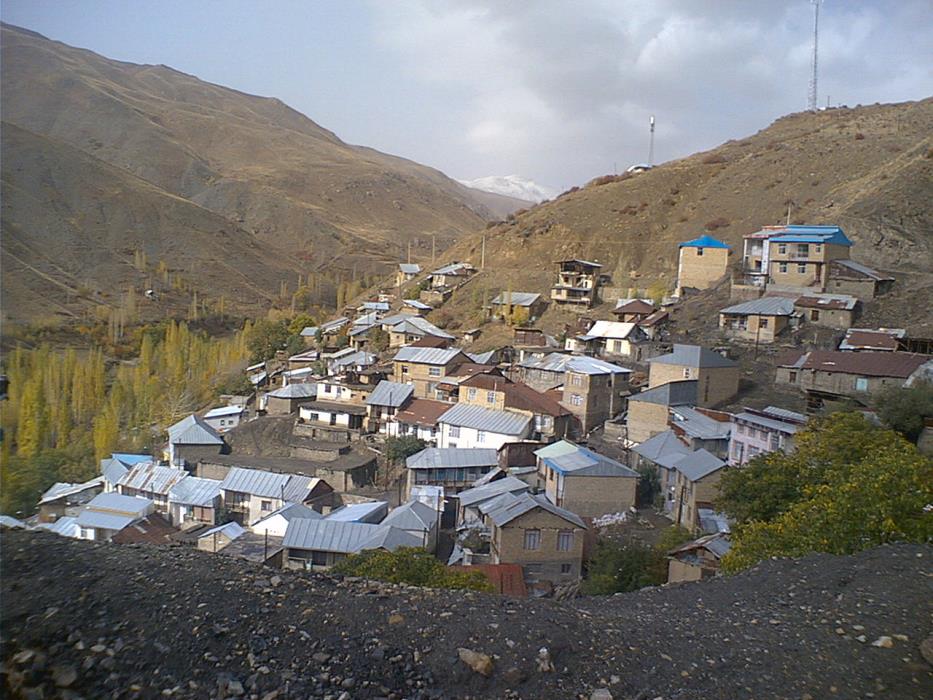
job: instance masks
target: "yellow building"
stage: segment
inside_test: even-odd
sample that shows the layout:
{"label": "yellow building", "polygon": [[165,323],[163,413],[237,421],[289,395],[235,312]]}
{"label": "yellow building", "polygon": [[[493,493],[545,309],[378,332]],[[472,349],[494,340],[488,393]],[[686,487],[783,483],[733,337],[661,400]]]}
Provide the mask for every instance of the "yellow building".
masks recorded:
{"label": "yellow building", "polygon": [[728,270],[730,247],[723,242],[708,235],[704,235],[698,238],[679,244],[678,275],[676,289],[676,295],[681,296],[685,288],[691,288],[701,290],[712,287],[724,277]]}
{"label": "yellow building", "polygon": [[852,244],[839,226],[788,225],[765,227],[760,231],[744,236],[743,259],[744,284],[765,288],[826,292],[832,261],[849,259]]}
{"label": "yellow building", "polygon": [[715,352],[699,346],[680,344],[675,344],[671,353],[650,359],[649,382],[649,389],[671,382],[677,382],[685,380],[698,380],[697,406],[711,407],[729,400],[737,394],[739,385],[740,368],[735,362]]}

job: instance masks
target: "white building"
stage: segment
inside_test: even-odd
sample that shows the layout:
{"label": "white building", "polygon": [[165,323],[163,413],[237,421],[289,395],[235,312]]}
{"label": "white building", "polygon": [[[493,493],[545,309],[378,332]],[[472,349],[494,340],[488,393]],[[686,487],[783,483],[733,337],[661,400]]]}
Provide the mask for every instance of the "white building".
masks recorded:
{"label": "white building", "polygon": [[204,414],[203,418],[206,423],[219,433],[223,433],[237,426],[242,419],[245,409],[239,406],[224,406],[216,408],[210,410]]}
{"label": "white building", "polygon": [[483,407],[464,404],[456,404],[438,418],[438,448],[488,448],[497,449],[507,442],[514,442],[530,436],[533,426],[533,416],[521,413],[488,409]]}

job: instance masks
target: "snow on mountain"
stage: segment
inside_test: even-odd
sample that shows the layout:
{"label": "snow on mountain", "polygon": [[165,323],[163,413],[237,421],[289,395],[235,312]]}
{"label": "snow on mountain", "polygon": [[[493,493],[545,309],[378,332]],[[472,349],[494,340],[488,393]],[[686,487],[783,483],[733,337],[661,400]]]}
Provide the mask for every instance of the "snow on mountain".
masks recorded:
{"label": "snow on mountain", "polygon": [[515,175],[506,176],[489,176],[471,180],[458,180],[461,184],[474,189],[519,199],[530,202],[538,203],[556,196],[558,192],[551,188],[540,185],[531,180]]}

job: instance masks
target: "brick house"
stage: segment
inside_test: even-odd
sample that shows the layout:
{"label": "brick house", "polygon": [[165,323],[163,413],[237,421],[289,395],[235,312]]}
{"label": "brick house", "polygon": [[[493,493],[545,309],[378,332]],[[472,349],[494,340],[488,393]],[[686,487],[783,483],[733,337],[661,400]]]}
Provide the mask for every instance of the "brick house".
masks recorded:
{"label": "brick house", "polygon": [[726,275],[728,269],[729,257],[731,250],[727,244],[709,235],[704,235],[689,241],[679,243],[678,274],[675,293],[680,296],[685,288],[703,290],[713,286]]}
{"label": "brick house", "polygon": [[867,266],[849,259],[837,259],[830,262],[829,273],[829,278],[826,291],[838,294],[848,294],[863,300],[872,299],[888,291],[893,285],[896,280],[892,277],[879,272]]}
{"label": "brick house", "polygon": [[698,381],[698,390],[697,405],[707,407],[726,402],[738,393],[740,369],[737,363],[713,351],[694,345],[675,344],[673,352],[650,359],[649,389],[669,382],[694,379]]}
{"label": "brick house", "polygon": [[414,397],[419,398],[434,398],[434,389],[438,381],[449,374],[458,366],[471,360],[461,350],[454,348],[422,348],[406,347],[400,349],[393,359],[393,378],[394,382],[411,384],[414,388]]}
{"label": "brick house", "polygon": [[849,259],[852,244],[839,226],[788,225],[784,226],[768,226],[757,232],[744,236],[742,283],[753,287],[814,292],[827,291],[830,267],[834,260]]}
{"label": "brick house", "polygon": [[659,433],[667,431],[671,409],[678,406],[696,406],[699,381],[695,380],[684,380],[670,382],[637,393],[628,398],[627,427],[627,437],[630,442],[640,443]]}
{"label": "brick house", "polygon": [[555,262],[558,266],[558,282],[551,288],[550,299],[558,304],[575,306],[585,309],[589,308],[595,304],[599,297],[600,271],[602,267],[600,263],[576,259],[570,259]]}
{"label": "brick house", "polygon": [[791,320],[795,310],[793,300],[785,297],[764,297],[724,308],[719,313],[719,327],[727,335],[735,339],[758,343],[772,343],[786,329],[791,326]]}
{"label": "brick house", "polygon": [[808,323],[843,330],[850,328],[855,320],[859,307],[859,301],[854,297],[846,295],[832,294],[812,294],[799,297],[794,303],[794,308]]}

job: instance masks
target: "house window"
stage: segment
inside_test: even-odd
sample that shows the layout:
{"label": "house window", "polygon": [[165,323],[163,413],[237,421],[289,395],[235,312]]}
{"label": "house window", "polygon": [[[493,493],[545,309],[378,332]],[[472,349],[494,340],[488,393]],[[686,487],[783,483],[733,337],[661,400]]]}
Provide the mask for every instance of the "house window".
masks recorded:
{"label": "house window", "polygon": [[558,531],[557,546],[557,551],[570,551],[573,546],[573,531],[567,530]]}
{"label": "house window", "polygon": [[571,573],[572,568],[572,564],[561,564],[561,568],[560,570],[562,574],[567,574]]}
{"label": "house window", "polygon": [[571,404],[575,406],[583,406],[583,400],[582,396],[575,394],[571,395]]}
{"label": "house window", "polygon": [[574,386],[583,386],[583,376],[575,374],[571,376],[571,384]]}
{"label": "house window", "polygon": [[438,367],[430,367],[428,372],[429,376],[433,377],[437,377],[441,376],[441,369]]}
{"label": "house window", "polygon": [[866,392],[868,391],[868,379],[864,377],[857,377],[855,380],[855,391]]}
{"label": "house window", "polygon": [[478,391],[474,388],[469,388],[467,392],[468,399],[472,401],[473,400],[475,400],[477,392]]}
{"label": "house window", "polygon": [[770,449],[773,451],[779,449],[780,445],[780,438],[777,433],[773,433],[770,437]]}
{"label": "house window", "polygon": [[696,255],[699,256],[703,256],[704,250],[702,247],[698,247],[696,250]]}
{"label": "house window", "polygon": [[[781,255],[785,255],[787,252],[787,248],[786,244],[782,243],[781,242],[778,246],[778,253]],[[783,270],[781,271],[785,271],[787,270]]]}
{"label": "house window", "polygon": [[788,271],[788,266],[786,262],[783,262],[779,263],[779,272],[785,275]]}
{"label": "house window", "polygon": [[264,513],[272,510],[272,501],[268,500],[261,500],[261,509]]}
{"label": "house window", "polygon": [[483,431],[478,431],[477,436],[477,442],[480,443],[484,443],[486,440],[486,433]]}
{"label": "house window", "polygon": [[735,442],[733,448],[733,454],[735,461],[741,463],[743,456],[744,444],[740,442]]}
{"label": "house window", "polygon": [[816,244],[815,247],[815,252],[816,254],[820,254],[821,252],[821,244]]}
{"label": "house window", "polygon": [[496,397],[496,392],[492,391],[487,391],[486,398],[486,402],[489,403],[495,403]]}
{"label": "house window", "polygon": [[402,365],[401,368],[401,373],[404,374],[408,374],[409,372],[409,367],[405,365]]}
{"label": "house window", "polygon": [[800,274],[805,274],[807,270],[807,268],[806,263],[798,263],[797,268],[797,272]]}
{"label": "house window", "polygon": [[765,318],[759,318],[759,327],[762,328],[768,328],[769,323],[769,319]]}
{"label": "house window", "polygon": [[449,426],[448,436],[451,438],[460,438],[460,430],[459,426]]}
{"label": "house window", "polygon": [[684,379],[690,379],[691,373],[691,371],[689,367],[684,367],[683,370],[682,375]]}
{"label": "house window", "polygon": [[819,320],[820,316],[819,310],[811,310],[810,315],[810,320],[815,322]]}
{"label": "house window", "polygon": [[797,257],[808,257],[809,253],[809,244],[797,244]]}
{"label": "house window", "polygon": [[540,530],[536,529],[529,529],[524,531],[524,550],[538,550],[540,547]]}
{"label": "house window", "polygon": [[794,383],[798,382],[797,381],[797,372],[795,371],[790,371],[789,374],[789,382]]}

